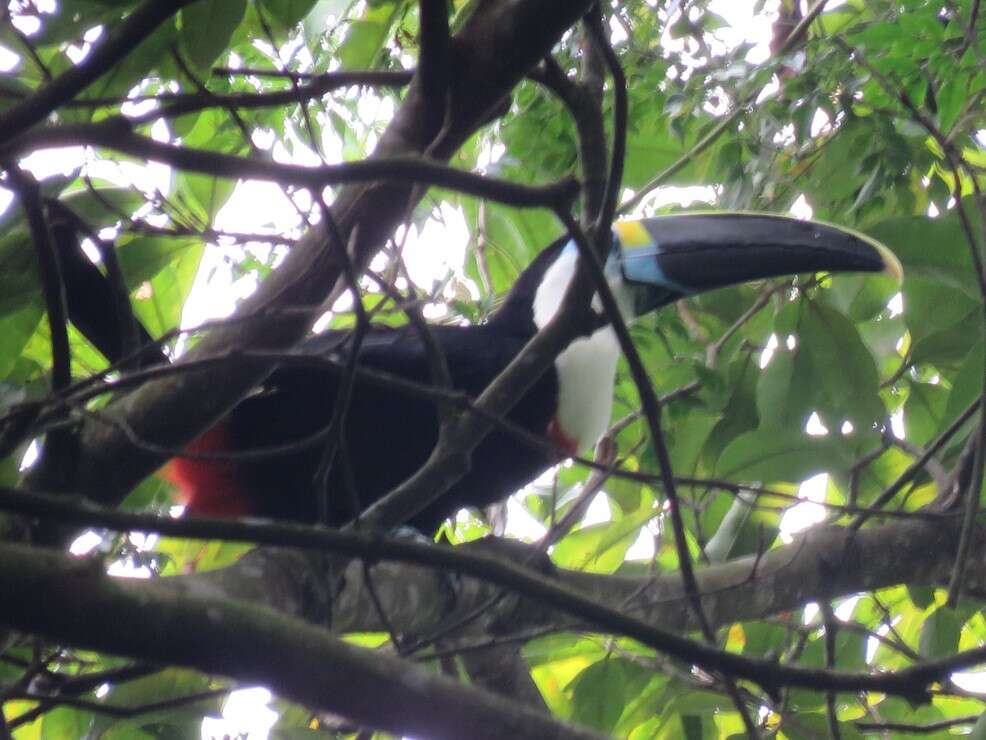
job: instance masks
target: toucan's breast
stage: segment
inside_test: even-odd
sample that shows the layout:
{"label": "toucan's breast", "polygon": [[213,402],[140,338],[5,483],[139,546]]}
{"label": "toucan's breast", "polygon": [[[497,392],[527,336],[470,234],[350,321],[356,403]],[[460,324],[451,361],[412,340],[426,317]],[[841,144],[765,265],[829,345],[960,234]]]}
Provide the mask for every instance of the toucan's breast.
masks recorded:
{"label": "toucan's breast", "polygon": [[610,420],[617,362],[619,355],[619,344],[611,327],[603,327],[589,337],[577,340],[559,355],[555,363],[558,380],[557,407],[553,422],[563,437],[573,442],[575,451],[583,450],[595,444],[604,433]]}

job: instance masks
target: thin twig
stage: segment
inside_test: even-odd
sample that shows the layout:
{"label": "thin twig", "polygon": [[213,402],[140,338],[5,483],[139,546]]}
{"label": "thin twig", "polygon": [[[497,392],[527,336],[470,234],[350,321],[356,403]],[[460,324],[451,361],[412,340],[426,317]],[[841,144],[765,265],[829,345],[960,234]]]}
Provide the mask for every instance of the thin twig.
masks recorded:
{"label": "thin twig", "polygon": [[[823,601],[819,605],[820,611],[823,618],[825,649],[825,665],[830,670],[834,668],[836,663],[837,633],[839,624],[830,603]],[[830,739],[835,740],[841,740],[841,733],[837,713],[837,695],[829,690],[826,694],[826,712]]]}
{"label": "thin twig", "polygon": [[861,721],[853,722],[856,728],[864,732],[896,732],[912,734],[932,734],[958,726],[974,724],[979,720],[981,715],[974,715],[951,718],[925,724],[917,724],[898,722],[867,722]]}
{"label": "thin twig", "polygon": [[[927,460],[937,453],[972,416],[980,406],[982,399],[978,399],[965,409],[913,463],[889,486],[872,502],[870,509],[878,510],[888,503],[893,497],[924,470]],[[852,530],[858,530],[873,514],[870,510],[859,514],[848,526]]]}

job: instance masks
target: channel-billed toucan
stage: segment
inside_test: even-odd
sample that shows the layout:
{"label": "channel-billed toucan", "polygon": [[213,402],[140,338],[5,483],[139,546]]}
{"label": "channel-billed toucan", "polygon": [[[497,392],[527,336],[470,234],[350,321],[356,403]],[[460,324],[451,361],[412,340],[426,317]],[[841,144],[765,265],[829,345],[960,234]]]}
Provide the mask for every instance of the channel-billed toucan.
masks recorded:
{"label": "channel-billed toucan", "polygon": [[[774,216],[724,213],[665,217],[617,223],[605,271],[625,318],[632,319],[683,297],[735,283],[781,275],[817,271],[888,271],[899,275],[900,265],[886,248],[858,234],[822,224]],[[312,522],[319,518],[315,479],[325,444],[298,445],[326,427],[332,416],[341,376],[337,370],[293,366],[276,369],[264,384],[189,448],[192,452],[249,451],[295,444],[292,452],[240,460],[174,458],[164,470],[193,514],[247,515]],[[413,473],[426,460],[436,440],[438,424],[434,402],[356,376],[340,449],[328,478],[328,522],[336,526],[354,519],[356,505],[365,509]],[[566,237],[543,250],[519,278],[504,302],[484,325],[432,327],[433,334],[444,353],[455,388],[476,397],[556,311],[577,265],[577,249]],[[563,453],[572,454],[597,442],[609,422],[619,349],[612,329],[606,326],[572,343],[510,413],[509,419],[531,432],[549,437]],[[464,507],[482,507],[505,498],[559,460],[559,456],[533,447],[502,430],[493,431],[473,454],[469,473],[409,524],[432,533],[445,518]],[[360,365],[427,384],[431,378],[429,354],[417,329],[373,328],[361,343],[358,356]],[[305,340],[300,351],[346,358],[351,346],[344,334],[329,332]]]}

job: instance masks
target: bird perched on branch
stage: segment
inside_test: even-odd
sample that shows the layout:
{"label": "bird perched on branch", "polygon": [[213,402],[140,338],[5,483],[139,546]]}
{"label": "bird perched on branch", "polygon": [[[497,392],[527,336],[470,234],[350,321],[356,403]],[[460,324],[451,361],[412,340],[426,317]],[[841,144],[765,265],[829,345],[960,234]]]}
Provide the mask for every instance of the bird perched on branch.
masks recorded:
{"label": "bird perched on branch", "polygon": [[[297,349],[324,362],[285,364],[274,371],[260,387],[188,447],[189,457],[175,457],[163,470],[192,515],[246,515],[338,526],[350,521],[416,471],[427,460],[437,440],[439,425],[429,344],[416,327],[373,328],[356,344],[352,334],[332,331],[310,337]],[[900,276],[900,264],[887,248],[861,235],[829,225],[768,215],[718,213],[672,216],[616,223],[603,272],[627,322],[682,298],[727,285],[781,275],[821,271],[886,271]],[[588,448],[600,438],[609,423],[619,350],[612,326],[603,320],[591,334],[572,341],[507,416],[508,425],[551,442],[535,446],[503,425],[497,426],[472,454],[468,472],[435,502],[422,509],[408,524],[433,533],[445,519],[463,507],[483,507],[504,499],[564,457]],[[447,365],[454,390],[476,398],[556,313],[578,266],[578,249],[567,236],[546,247],[520,276],[503,303],[486,323],[472,326],[431,326],[432,339]],[[344,366],[356,351],[358,369],[349,392],[340,394]],[[238,459],[209,459],[211,453],[244,452]],[[337,414],[340,397],[347,402],[344,415]]]}

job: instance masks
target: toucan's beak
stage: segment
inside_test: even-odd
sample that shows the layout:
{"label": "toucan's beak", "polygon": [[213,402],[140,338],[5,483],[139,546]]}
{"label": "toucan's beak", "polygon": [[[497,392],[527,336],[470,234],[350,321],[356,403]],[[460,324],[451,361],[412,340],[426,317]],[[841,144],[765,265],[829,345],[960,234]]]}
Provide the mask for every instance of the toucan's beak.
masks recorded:
{"label": "toucan's beak", "polygon": [[836,272],[853,271],[886,272],[901,280],[902,272],[900,262],[886,246],[859,233],[822,223],[772,215],[739,213],[706,213],[678,215],[615,223],[614,227],[623,278],[629,283],[650,289],[651,296],[641,308],[649,310],[682,297],[728,285],[783,275],[821,271]]}

